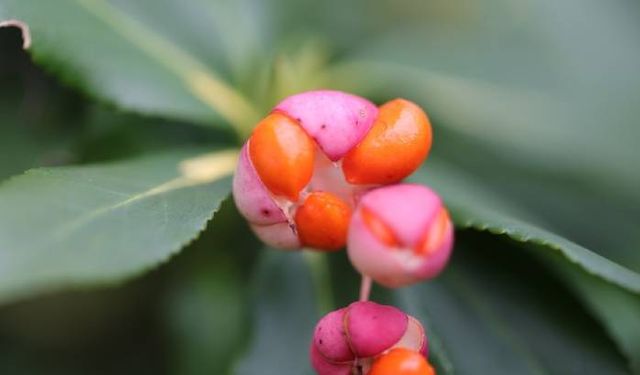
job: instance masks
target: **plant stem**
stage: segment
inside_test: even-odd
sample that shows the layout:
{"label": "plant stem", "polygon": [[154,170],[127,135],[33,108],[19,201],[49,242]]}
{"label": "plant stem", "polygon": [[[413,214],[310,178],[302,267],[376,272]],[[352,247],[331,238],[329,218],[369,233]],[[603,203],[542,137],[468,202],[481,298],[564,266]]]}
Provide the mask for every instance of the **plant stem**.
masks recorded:
{"label": "plant stem", "polygon": [[368,301],[370,294],[372,286],[372,280],[369,276],[363,275],[362,276],[360,291],[360,294],[359,301]]}

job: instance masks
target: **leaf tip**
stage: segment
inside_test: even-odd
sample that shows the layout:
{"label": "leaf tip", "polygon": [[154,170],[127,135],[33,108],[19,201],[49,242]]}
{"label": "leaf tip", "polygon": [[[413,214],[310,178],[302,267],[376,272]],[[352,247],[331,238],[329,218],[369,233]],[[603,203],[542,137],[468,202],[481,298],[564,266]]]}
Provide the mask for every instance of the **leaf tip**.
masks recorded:
{"label": "leaf tip", "polygon": [[21,21],[13,19],[8,20],[0,21],[0,28],[5,27],[13,27],[17,28],[21,31],[23,43],[22,47],[26,50],[30,48],[32,41],[31,34],[29,26],[25,23]]}

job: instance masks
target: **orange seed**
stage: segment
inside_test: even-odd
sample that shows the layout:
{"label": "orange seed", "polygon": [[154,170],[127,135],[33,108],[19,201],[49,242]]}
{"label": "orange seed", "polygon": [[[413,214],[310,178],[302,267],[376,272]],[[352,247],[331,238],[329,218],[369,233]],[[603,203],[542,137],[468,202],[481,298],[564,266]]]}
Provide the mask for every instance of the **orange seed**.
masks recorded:
{"label": "orange seed", "polygon": [[380,241],[386,245],[390,247],[399,247],[399,242],[390,227],[380,219],[379,220],[378,216],[366,207],[362,205],[361,212],[363,220],[365,224],[375,237]]}
{"label": "orange seed", "polygon": [[300,192],[309,182],[312,177],[315,153],[315,144],[298,123],[281,113],[271,113],[258,124],[249,140],[248,146],[250,158],[261,180],[274,195],[280,195],[296,201]]}
{"label": "orange seed", "polygon": [[362,141],[343,158],[343,170],[347,181],[353,184],[386,184],[398,182],[413,173],[426,158],[432,144],[432,129],[426,114],[420,107],[409,101],[402,99],[396,99],[386,103],[380,107],[378,116],[369,132]]}
{"label": "orange seed", "polygon": [[445,208],[441,208],[441,209],[434,221],[428,229],[423,239],[413,251],[417,255],[426,256],[438,249],[444,238],[449,225],[450,225],[450,218],[448,212]]}
{"label": "orange seed", "polygon": [[415,351],[403,348],[396,348],[382,355],[375,360],[368,375],[435,375],[435,371],[426,360],[423,355]]}
{"label": "orange seed", "polygon": [[306,199],[296,212],[295,217],[295,222],[300,240],[303,245],[324,250],[338,250],[345,246],[348,228],[351,215],[351,208],[342,200],[335,195],[327,192],[312,192]]}

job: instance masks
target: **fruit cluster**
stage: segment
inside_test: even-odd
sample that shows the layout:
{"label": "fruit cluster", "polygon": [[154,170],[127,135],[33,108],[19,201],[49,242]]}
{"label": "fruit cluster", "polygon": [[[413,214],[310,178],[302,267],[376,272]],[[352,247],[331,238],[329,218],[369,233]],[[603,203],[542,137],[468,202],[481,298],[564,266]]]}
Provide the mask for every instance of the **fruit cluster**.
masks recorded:
{"label": "fruit cluster", "polygon": [[[272,247],[284,249],[310,248],[319,251],[336,251],[346,247],[351,262],[364,278],[388,287],[400,287],[436,276],[446,266],[453,244],[453,227],[448,213],[438,195],[427,187],[400,182],[418,168],[428,155],[432,141],[432,130],[428,117],[418,105],[403,99],[392,100],[378,107],[364,98],[337,91],[312,91],[288,97],[276,106],[256,127],[242,149],[233,182],[233,193],[236,205],[258,237]],[[372,375],[425,375],[434,373],[426,360],[427,341],[424,330],[418,321],[393,307],[362,301],[328,314],[318,324],[311,348],[312,365],[319,375],[365,374]],[[368,290],[362,293],[362,300],[368,299]]]}
{"label": "fruit cluster", "polygon": [[[419,375],[432,374],[433,371],[425,359],[428,353],[427,340],[424,330],[419,321],[394,307],[381,305],[371,302],[362,301],[353,303],[347,307],[329,313],[317,323],[311,348],[311,363],[320,375],[348,375],[354,372],[372,375],[390,375],[394,374]],[[404,371],[398,370],[404,366]]]}

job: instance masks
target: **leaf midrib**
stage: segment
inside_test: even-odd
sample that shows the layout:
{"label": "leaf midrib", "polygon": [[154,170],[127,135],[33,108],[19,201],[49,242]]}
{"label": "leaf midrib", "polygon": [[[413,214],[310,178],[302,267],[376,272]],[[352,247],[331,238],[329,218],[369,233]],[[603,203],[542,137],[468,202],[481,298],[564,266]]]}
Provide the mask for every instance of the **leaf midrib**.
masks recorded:
{"label": "leaf midrib", "polygon": [[[49,233],[45,239],[30,246],[21,248],[22,257],[19,259],[24,263],[29,263],[37,253],[36,250],[46,246],[51,246],[51,242],[61,242],[90,222],[110,212],[127,207],[143,200],[182,189],[203,185],[222,179],[230,175],[235,168],[237,156],[237,150],[229,149],[206,154],[183,160],[179,166],[180,174],[176,177],[133,194],[124,199],[91,209],[74,219],[62,224]],[[25,253],[32,256],[24,256]]]}
{"label": "leaf midrib", "polygon": [[221,114],[223,118],[235,126],[236,130],[242,133],[247,125],[257,118],[257,112],[246,98],[224,81],[203,63],[168,40],[157,34],[135,19],[128,16],[116,7],[103,0],[73,0],[77,5],[102,22],[127,41],[178,76],[188,90],[199,100]]}

